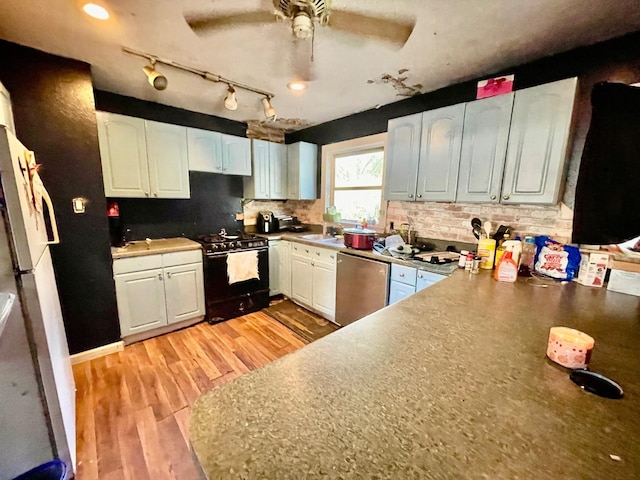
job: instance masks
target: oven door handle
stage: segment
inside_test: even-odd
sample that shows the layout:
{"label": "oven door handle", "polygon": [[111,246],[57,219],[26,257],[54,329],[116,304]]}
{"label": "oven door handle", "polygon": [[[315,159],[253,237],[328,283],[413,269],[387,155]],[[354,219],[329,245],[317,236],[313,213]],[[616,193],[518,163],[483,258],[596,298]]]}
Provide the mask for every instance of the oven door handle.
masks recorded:
{"label": "oven door handle", "polygon": [[225,256],[229,254],[230,253],[235,253],[251,251],[268,251],[268,247],[267,246],[264,246],[260,247],[250,248],[234,250],[219,252],[207,252],[206,255],[208,257],[216,257]]}

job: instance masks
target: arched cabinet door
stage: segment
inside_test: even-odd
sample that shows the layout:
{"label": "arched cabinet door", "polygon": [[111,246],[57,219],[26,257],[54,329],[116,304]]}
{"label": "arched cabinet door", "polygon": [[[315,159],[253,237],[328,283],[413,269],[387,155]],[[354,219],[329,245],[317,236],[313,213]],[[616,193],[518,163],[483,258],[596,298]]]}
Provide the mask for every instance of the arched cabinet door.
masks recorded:
{"label": "arched cabinet door", "polygon": [[385,200],[406,201],[415,200],[416,180],[420,155],[420,142],[422,126],[422,113],[416,114],[389,120],[388,125],[387,150],[385,165],[385,179],[384,196]]}

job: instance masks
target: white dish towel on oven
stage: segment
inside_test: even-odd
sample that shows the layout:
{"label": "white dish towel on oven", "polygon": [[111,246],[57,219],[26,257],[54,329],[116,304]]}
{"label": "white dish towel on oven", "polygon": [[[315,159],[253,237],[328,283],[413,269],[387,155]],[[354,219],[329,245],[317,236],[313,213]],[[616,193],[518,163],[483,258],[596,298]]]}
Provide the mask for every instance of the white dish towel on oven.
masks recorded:
{"label": "white dish towel on oven", "polygon": [[251,279],[260,279],[258,268],[258,251],[252,251],[229,253],[227,257],[227,273],[230,285],[234,283],[245,281]]}

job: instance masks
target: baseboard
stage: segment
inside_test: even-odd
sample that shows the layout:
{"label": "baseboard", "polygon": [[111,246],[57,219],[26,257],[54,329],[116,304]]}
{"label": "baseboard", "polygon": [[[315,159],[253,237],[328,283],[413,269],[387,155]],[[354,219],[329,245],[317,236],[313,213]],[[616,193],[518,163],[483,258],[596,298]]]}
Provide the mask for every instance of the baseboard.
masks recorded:
{"label": "baseboard", "polygon": [[124,341],[119,341],[106,345],[102,346],[92,349],[74,354],[70,356],[72,366],[73,365],[94,359],[114,353],[116,353],[124,350]]}

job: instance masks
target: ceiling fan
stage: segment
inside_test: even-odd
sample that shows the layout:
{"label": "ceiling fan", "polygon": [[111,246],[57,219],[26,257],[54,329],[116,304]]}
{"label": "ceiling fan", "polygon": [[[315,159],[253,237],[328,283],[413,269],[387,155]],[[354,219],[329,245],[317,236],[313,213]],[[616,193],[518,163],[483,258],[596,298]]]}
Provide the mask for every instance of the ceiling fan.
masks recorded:
{"label": "ceiling fan", "polygon": [[225,14],[206,12],[188,12],[184,14],[185,19],[193,31],[197,34],[205,34],[209,31],[225,27],[231,27],[241,24],[265,24],[275,20],[290,21],[292,33],[297,39],[305,39],[313,36],[316,24],[351,34],[374,38],[401,47],[405,44],[412,32],[415,25],[415,19],[392,18],[381,15],[362,14],[346,10],[333,8],[330,0],[273,0],[274,11],[270,11],[266,9],[248,12]]}

